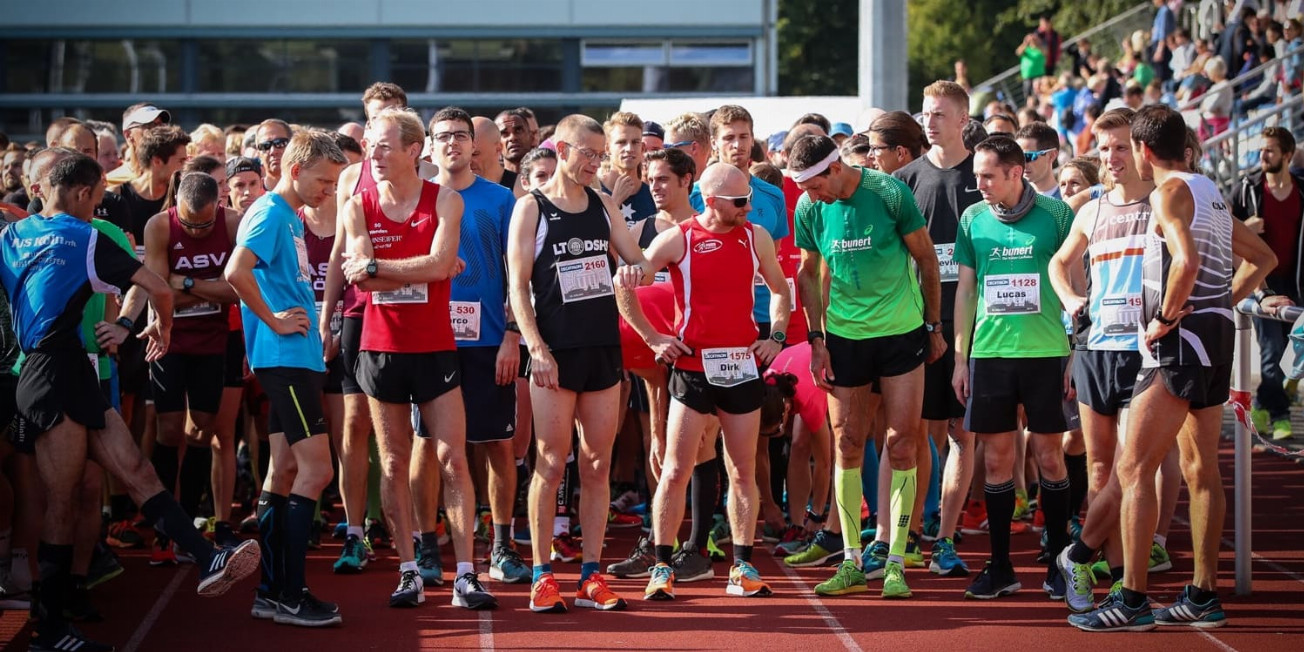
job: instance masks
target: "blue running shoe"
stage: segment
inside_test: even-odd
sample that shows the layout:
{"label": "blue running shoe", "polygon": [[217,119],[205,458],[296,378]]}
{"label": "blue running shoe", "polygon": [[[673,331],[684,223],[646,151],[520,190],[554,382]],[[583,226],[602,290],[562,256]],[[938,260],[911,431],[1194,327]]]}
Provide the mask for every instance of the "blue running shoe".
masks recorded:
{"label": "blue running shoe", "polygon": [[1199,590],[1195,586],[1187,585],[1177,600],[1167,607],[1155,610],[1153,614],[1155,624],[1161,626],[1184,625],[1204,629],[1221,627],[1227,623],[1226,616],[1216,595],[1204,604],[1195,601],[1195,597]]}
{"label": "blue running shoe", "polygon": [[1069,615],[1068,623],[1087,632],[1148,631],[1156,628],[1156,619],[1148,602],[1134,609],[1127,606],[1124,602],[1120,592],[1112,592],[1096,609],[1086,613]]}
{"label": "blue running shoe", "polygon": [[415,547],[416,562],[423,585],[442,586],[444,582],[442,566],[438,549],[432,550],[425,549],[417,540]]}
{"label": "blue running shoe", "polygon": [[334,528],[332,534],[332,538],[336,540],[343,540],[347,538],[348,522],[339,522]]}
{"label": "blue running shoe", "polygon": [[867,580],[882,579],[889,552],[889,547],[887,543],[879,541],[875,541],[867,548],[862,553],[862,569]]}
{"label": "blue running shoe", "polygon": [[966,577],[970,572],[967,566],[955,551],[953,540],[949,538],[937,539],[932,547],[931,558],[929,568],[931,572],[946,577]]}
{"label": "blue running shoe", "polygon": [[507,583],[528,583],[532,578],[532,569],[526,565],[520,555],[514,550],[510,548],[497,548],[492,551],[489,578]]}
{"label": "blue running shoe", "polygon": [[333,570],[334,574],[353,574],[361,572],[368,563],[364,543],[355,535],[349,535],[345,541],[340,558],[334,563]]}
{"label": "blue running shoe", "polygon": [[530,547],[531,543],[531,535],[528,525],[523,525],[519,528],[515,529],[513,536],[513,542],[520,546]]}

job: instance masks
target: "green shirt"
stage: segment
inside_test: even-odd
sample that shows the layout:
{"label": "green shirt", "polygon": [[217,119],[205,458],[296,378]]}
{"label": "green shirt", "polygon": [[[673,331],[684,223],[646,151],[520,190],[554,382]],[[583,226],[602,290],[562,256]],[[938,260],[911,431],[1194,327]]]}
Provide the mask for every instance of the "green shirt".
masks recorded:
{"label": "green shirt", "polygon": [[955,262],[976,271],[976,322],[970,352],[970,358],[1031,358],[1068,356],[1069,344],[1061,318],[1061,306],[1047,275],[1048,263],[1067,237],[1073,218],[1072,210],[1062,201],[1038,194],[1035,206],[1023,218],[1011,224],[1002,223],[991,212],[989,203],[981,202],[969,207],[961,217],[955,251]]}
{"label": "green shirt", "polygon": [[901,334],[920,327],[923,321],[923,300],[913,267],[913,260],[903,240],[904,236],[926,227],[926,221],[917,207],[912,193],[902,181],[878,171],[863,169],[859,186],[850,198],[829,204],[813,201],[803,193],[795,210],[795,244],[802,249],[818,252],[827,263],[832,278],[826,317],[826,331],[848,339],[866,339]]}
{"label": "green shirt", "polygon": [[1023,80],[1031,80],[1046,75],[1046,57],[1044,52],[1038,48],[1033,46],[1028,46],[1024,50],[1020,58],[1020,73]]}

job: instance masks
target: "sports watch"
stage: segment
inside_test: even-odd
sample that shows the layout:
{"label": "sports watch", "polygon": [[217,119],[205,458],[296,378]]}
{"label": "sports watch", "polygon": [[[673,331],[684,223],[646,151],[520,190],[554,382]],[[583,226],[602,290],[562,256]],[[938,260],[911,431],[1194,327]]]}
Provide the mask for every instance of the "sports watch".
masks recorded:
{"label": "sports watch", "polygon": [[783,346],[786,342],[786,333],[783,331],[776,331],[771,333],[769,339],[770,339]]}
{"label": "sports watch", "polygon": [[365,268],[366,272],[370,278],[375,278],[378,273],[378,267],[377,262],[374,258],[369,260]]}
{"label": "sports watch", "polygon": [[183,292],[189,294],[195,285],[195,280],[191,277],[186,276],[183,281],[182,287]]}

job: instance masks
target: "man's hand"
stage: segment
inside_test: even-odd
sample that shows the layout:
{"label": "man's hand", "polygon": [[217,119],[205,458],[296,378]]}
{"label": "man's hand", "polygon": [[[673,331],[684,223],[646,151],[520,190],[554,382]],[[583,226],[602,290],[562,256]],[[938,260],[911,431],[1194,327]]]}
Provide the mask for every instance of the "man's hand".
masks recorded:
{"label": "man's hand", "polygon": [[941,331],[929,332],[929,352],[926,360],[926,364],[931,364],[939,359],[946,353],[948,348],[942,332]]}
{"label": "man's hand", "polygon": [[782,345],[772,339],[757,340],[748,348],[757,361],[762,366],[768,366],[782,350]]}
{"label": "man's hand", "polygon": [[666,364],[673,365],[680,355],[692,355],[692,350],[680,340],[672,336],[658,333],[646,340],[647,345],[651,348],[657,361]]}
{"label": "man's hand", "polygon": [[547,389],[554,390],[558,388],[558,372],[555,360],[549,351],[545,349],[538,351],[530,351],[531,360],[530,367],[530,377],[535,385]]}
{"label": "man's hand", "polygon": [[967,360],[962,361],[957,357],[953,373],[952,384],[953,389],[959,402],[963,404],[967,404],[971,391],[968,364]]}
{"label": "man's hand", "polygon": [[179,291],[184,291],[184,283],[187,276],[173,273],[175,274],[169,274],[168,279],[169,286],[174,290]]}
{"label": "man's hand", "polygon": [[1064,306],[1064,310],[1068,314],[1070,318],[1076,318],[1084,313],[1087,308],[1087,301],[1086,297],[1080,295],[1074,294]]}
{"label": "man's hand", "polygon": [[644,277],[643,267],[637,265],[622,265],[616,270],[615,283],[618,287],[635,288],[642,285]]}
{"label": "man's hand", "polygon": [[1259,302],[1259,306],[1270,314],[1279,315],[1281,308],[1290,307],[1295,305],[1289,297],[1279,294],[1265,297]]}
{"label": "man's hand", "polygon": [[1072,371],[1073,367],[1072,358],[1070,355],[1063,377],[1063,394],[1064,400],[1071,402],[1076,401],[1077,395],[1075,387],[1073,383],[1073,376]]}
{"label": "man's hand", "polygon": [[1145,343],[1147,347],[1152,347],[1160,339],[1177,327],[1181,319],[1193,312],[1193,306],[1188,304],[1172,319],[1173,323],[1170,325],[1161,323],[1158,319],[1151,319],[1146,328],[1145,335]]}
{"label": "man's hand", "polygon": [[1256,234],[1263,235],[1265,227],[1263,218],[1258,216],[1253,216],[1244,221],[1245,226],[1250,229],[1250,231]]}
{"label": "man's hand", "polygon": [[617,204],[622,204],[637,192],[641,186],[641,182],[634,178],[622,174],[618,176],[614,184],[611,188],[611,195]]}
{"label": "man's hand", "polygon": [[513,340],[518,338],[505,337],[498,350],[495,367],[495,378],[497,385],[506,386],[514,383],[519,371],[520,357],[520,350],[519,343]]}
{"label": "man's hand", "polygon": [[307,335],[311,326],[306,310],[302,307],[295,307],[288,310],[274,313],[275,322],[271,325],[275,333],[281,335]]}
{"label": "man's hand", "polygon": [[329,327],[318,330],[323,344],[323,362],[328,363],[332,361],[340,352],[340,341],[338,336],[332,334]]}
{"label": "man's hand", "polygon": [[350,252],[344,252],[341,266],[346,282],[352,284],[356,284],[367,279],[371,278],[366,269],[371,260],[357,255]]}
{"label": "man's hand", "polygon": [[170,332],[161,328],[159,321],[153,320],[136,338],[147,341],[146,354],[145,358],[147,362],[157,361],[166,354],[170,344]]}
{"label": "man's hand", "polygon": [[95,325],[96,342],[101,349],[107,349],[121,345],[130,335],[130,331],[124,327],[118,324],[101,321]]}
{"label": "man's hand", "polygon": [[813,379],[817,386],[826,391],[832,391],[831,381],[835,380],[828,353],[822,338],[816,340],[812,345],[810,368]]}

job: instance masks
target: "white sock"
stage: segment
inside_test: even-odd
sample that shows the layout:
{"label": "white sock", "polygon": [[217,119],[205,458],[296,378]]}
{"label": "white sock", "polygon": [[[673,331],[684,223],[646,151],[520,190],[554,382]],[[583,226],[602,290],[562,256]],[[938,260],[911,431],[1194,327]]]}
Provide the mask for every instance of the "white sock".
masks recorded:
{"label": "white sock", "polygon": [[1166,536],[1164,535],[1154,534],[1153,541],[1158,544],[1162,548],[1166,548]]}
{"label": "white sock", "polygon": [[556,516],[554,523],[554,537],[555,537],[570,533],[570,516]]}
{"label": "white sock", "polygon": [[459,578],[464,575],[469,573],[475,575],[474,563],[470,562],[457,562],[456,574]]}
{"label": "white sock", "polygon": [[419,568],[417,565],[416,561],[405,561],[400,563],[399,569],[400,573],[408,571],[419,572]]}
{"label": "white sock", "polygon": [[347,530],[347,535],[356,536],[360,541],[364,536],[364,528],[361,526],[348,525]]}
{"label": "white sock", "polygon": [[848,547],[844,548],[844,559],[850,559],[854,560],[857,566],[861,568],[862,562],[860,547]]}

